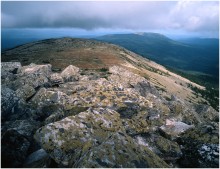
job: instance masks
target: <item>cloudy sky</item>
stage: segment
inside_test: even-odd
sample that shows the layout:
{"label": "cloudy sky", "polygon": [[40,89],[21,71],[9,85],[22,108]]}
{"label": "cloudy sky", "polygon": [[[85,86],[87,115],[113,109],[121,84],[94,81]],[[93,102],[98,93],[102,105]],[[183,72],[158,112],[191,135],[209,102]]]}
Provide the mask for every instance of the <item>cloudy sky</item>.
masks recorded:
{"label": "cloudy sky", "polygon": [[1,16],[3,29],[8,28],[75,28],[87,31],[107,30],[116,31],[123,30],[128,31],[151,31],[184,33],[202,35],[209,37],[218,37],[219,13],[219,1],[160,1],[126,2],[87,2],[83,1],[79,2],[44,2],[40,1],[36,2],[9,2],[2,2]]}

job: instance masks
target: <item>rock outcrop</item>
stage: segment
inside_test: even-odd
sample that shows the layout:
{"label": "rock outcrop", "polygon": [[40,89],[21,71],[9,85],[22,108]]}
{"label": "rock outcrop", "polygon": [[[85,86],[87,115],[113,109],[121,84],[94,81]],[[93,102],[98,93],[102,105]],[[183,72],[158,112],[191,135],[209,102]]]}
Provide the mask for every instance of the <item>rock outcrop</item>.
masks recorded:
{"label": "rock outcrop", "polygon": [[130,72],[122,67],[116,66],[110,67],[105,76],[99,77],[99,71],[94,75],[80,75],[80,69],[72,65],[69,66],[60,73],[54,73],[51,69],[51,65],[37,65],[33,64],[23,67],[18,63],[9,62],[2,64],[2,88],[1,92],[2,128],[2,167],[81,167],[90,168],[92,167],[101,168],[109,167],[116,168],[120,167],[139,168],[194,167],[218,167],[218,158],[219,154],[218,141],[219,137],[218,132],[218,112],[208,106],[189,103],[178,98],[167,100],[160,95],[156,88],[149,83],[145,78]]}

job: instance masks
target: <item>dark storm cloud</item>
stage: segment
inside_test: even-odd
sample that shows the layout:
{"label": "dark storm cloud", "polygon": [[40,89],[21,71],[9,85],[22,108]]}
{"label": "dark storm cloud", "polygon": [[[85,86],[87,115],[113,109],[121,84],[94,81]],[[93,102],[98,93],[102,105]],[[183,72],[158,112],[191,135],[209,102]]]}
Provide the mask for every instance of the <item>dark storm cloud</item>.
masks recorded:
{"label": "dark storm cloud", "polygon": [[195,31],[213,31],[218,32],[219,13],[218,2],[198,2],[194,1],[190,2],[186,2],[182,1],[178,2],[172,1],[168,2],[164,1],[160,2],[159,1],[131,2],[67,2],[45,2],[40,1],[36,2],[2,2],[2,28],[55,28],[66,27],[79,28],[87,30],[102,28],[115,29],[145,30],[150,29],[172,30]]}

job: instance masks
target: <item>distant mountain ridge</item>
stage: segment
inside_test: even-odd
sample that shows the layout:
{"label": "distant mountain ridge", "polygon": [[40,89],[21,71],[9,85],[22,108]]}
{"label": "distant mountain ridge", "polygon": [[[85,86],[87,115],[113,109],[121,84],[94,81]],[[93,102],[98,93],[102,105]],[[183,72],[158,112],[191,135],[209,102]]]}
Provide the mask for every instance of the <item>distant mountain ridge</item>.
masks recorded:
{"label": "distant mountain ridge", "polygon": [[161,34],[155,33],[136,33],[132,34],[117,34],[102,36],[95,38],[95,39],[119,45],[125,47],[125,48],[143,56],[150,59],[155,61],[165,66],[181,70],[188,71],[192,71],[199,72],[203,74],[208,74],[217,78],[219,77],[218,71],[219,67],[218,62],[219,64],[218,40],[214,39],[202,39],[201,42],[197,39],[186,41],[188,40],[180,41],[176,41],[169,38]]}

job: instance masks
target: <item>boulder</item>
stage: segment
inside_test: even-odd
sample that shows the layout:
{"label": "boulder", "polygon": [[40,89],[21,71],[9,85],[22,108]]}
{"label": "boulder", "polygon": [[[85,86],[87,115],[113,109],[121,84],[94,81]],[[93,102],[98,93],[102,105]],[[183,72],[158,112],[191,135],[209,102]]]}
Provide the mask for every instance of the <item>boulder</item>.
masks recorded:
{"label": "boulder", "polygon": [[187,130],[194,127],[194,125],[188,125],[184,123],[179,121],[175,121],[175,119],[166,119],[166,124],[161,126],[159,129],[163,135],[164,135],[168,138],[173,138],[177,137],[181,134],[185,132]]}
{"label": "boulder", "polygon": [[16,92],[15,92],[9,88],[5,87],[7,86],[2,86],[1,91],[1,114],[2,120],[6,119],[7,118],[12,114],[14,113],[14,107],[18,101],[20,99],[16,96]]}
{"label": "boulder", "polygon": [[45,88],[41,88],[36,94],[30,101],[33,105],[34,104],[38,106],[41,106],[51,104],[59,104],[64,105],[69,103],[73,100],[71,98],[64,93],[60,91],[57,91],[49,90]]}
{"label": "boulder", "polygon": [[2,133],[4,133],[8,130],[13,130],[17,132],[21,135],[30,140],[32,139],[35,132],[40,126],[41,124],[38,122],[31,119],[27,119],[25,120],[8,121],[7,121],[2,128]]}
{"label": "boulder", "polygon": [[214,168],[218,168],[219,166],[219,145],[217,144],[202,144],[199,148],[198,150],[201,157],[201,160],[199,161],[200,165],[200,167]]}
{"label": "boulder", "polygon": [[198,104],[194,105],[195,112],[198,113],[198,114],[202,120],[202,122],[206,123],[212,121],[219,122],[219,113],[211,107],[207,105],[196,105]]}
{"label": "boulder", "polygon": [[19,62],[1,62],[1,70],[2,74],[4,72],[9,72],[15,74],[16,74],[18,69],[21,68],[21,63]]}
{"label": "boulder", "polygon": [[182,134],[181,133],[181,138],[184,139],[190,139],[195,140],[200,142],[205,143],[217,144],[219,141],[219,124],[214,122],[210,122],[206,124],[201,124],[194,127]]}
{"label": "boulder", "polygon": [[157,134],[151,133],[147,133],[149,134],[135,136],[135,141],[136,139],[139,144],[142,144],[146,146],[161,158],[166,161],[175,161],[180,158],[181,158],[182,154],[180,147],[175,141],[171,141]]}
{"label": "boulder", "polygon": [[61,84],[65,83],[64,82],[62,76],[58,73],[54,73],[52,74],[51,74],[50,78],[50,82],[52,86],[53,86]]}
{"label": "boulder", "polygon": [[206,124],[200,124],[188,130],[184,133],[180,135],[180,136],[177,140],[178,144],[182,146],[181,147],[183,153],[183,157],[179,160],[179,164],[183,167],[192,168],[196,167],[205,168],[218,168],[220,162],[216,159],[219,159],[219,131],[219,127],[218,123],[212,122],[210,122]]}
{"label": "boulder", "polygon": [[78,80],[80,75],[79,72],[79,68],[72,65],[69,65],[68,67],[64,69],[61,73],[61,76],[65,82],[77,81]]}
{"label": "boulder", "polygon": [[52,66],[50,64],[42,65],[38,65],[31,63],[30,65],[21,67],[18,71],[22,76],[26,76],[31,75],[33,74],[38,75],[40,74],[45,76],[48,77],[50,77],[48,76],[52,73],[51,68]]}
{"label": "boulder", "polygon": [[143,82],[147,80],[146,79],[131,72],[119,66],[113,66],[109,68],[109,72],[112,74],[108,77],[108,80],[116,82],[123,84],[124,87],[133,87],[139,83],[139,82]]}
{"label": "boulder", "polygon": [[124,133],[113,133],[112,136],[99,146],[97,146],[91,149],[86,156],[82,157],[80,163],[76,163],[72,166],[75,167],[86,168],[90,167],[101,168],[169,168],[169,165],[166,163],[146,147],[138,144],[134,142],[134,140],[128,136],[123,134]]}
{"label": "boulder", "polygon": [[17,78],[16,73],[17,75],[17,71],[20,67],[21,69],[21,63],[19,62],[1,62],[1,81],[3,85],[4,83],[7,87],[12,88],[12,86],[11,82],[15,80]]}
{"label": "boulder", "polygon": [[116,112],[109,109],[97,108],[99,109],[90,109],[85,112],[82,112],[75,116],[70,116],[60,121],[46,125],[38,130],[35,135],[35,139],[40,142],[41,145],[59,165],[60,163],[65,167],[97,167],[161,167],[168,167],[168,165],[162,160],[145,147],[141,147],[134,142],[132,138],[126,135],[120,120],[120,115]]}
{"label": "boulder", "polygon": [[27,101],[23,99],[19,99],[14,108],[13,107],[14,112],[10,117],[10,119],[8,120],[13,121],[20,120],[24,120],[34,117],[33,115],[34,115],[37,109],[31,104],[28,103],[30,102],[27,102],[29,98],[28,97]]}
{"label": "boulder", "polygon": [[130,87],[135,88],[135,90],[139,92],[141,96],[147,96],[148,93],[152,93],[158,96],[159,96],[159,94],[156,89],[156,88],[151,85],[150,84],[145,78],[135,74],[121,67],[117,66],[113,66],[109,68],[109,72],[112,73],[108,78],[108,80],[118,83],[122,84],[125,87],[132,88]]}
{"label": "boulder", "polygon": [[177,143],[181,145],[181,149],[183,153],[183,155],[178,161],[180,167],[189,168],[213,168],[219,168],[219,144],[214,144],[206,143],[189,138],[180,138]]}
{"label": "boulder", "polygon": [[13,88],[16,90],[20,88],[25,85],[28,85],[34,88],[36,88],[46,86],[48,85],[49,81],[48,79],[52,71],[51,70],[51,65],[49,64],[45,65],[41,65],[31,64],[30,65],[21,67],[18,71],[19,72],[18,76],[19,76],[13,83]]}
{"label": "boulder", "polygon": [[33,87],[28,85],[25,85],[20,88],[16,90],[16,95],[20,98],[25,100],[29,100],[36,92],[34,88]]}
{"label": "boulder", "polygon": [[143,133],[148,133],[150,130],[150,124],[148,120],[147,121],[147,117],[148,113],[146,111],[142,111],[137,114],[137,115],[130,119],[122,119],[122,122],[127,134],[131,136],[133,136]]}

